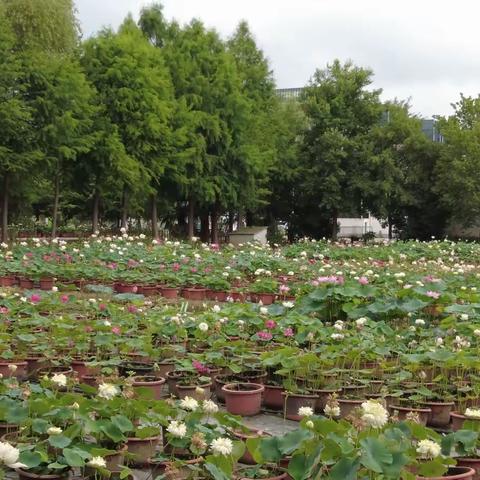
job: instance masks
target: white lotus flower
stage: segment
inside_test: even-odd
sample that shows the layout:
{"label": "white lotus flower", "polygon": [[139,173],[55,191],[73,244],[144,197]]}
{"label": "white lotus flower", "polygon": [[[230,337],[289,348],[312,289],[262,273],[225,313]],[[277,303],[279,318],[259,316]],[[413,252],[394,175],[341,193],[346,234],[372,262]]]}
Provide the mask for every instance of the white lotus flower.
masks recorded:
{"label": "white lotus flower", "polygon": [[480,419],[480,409],[475,409],[467,408],[464,413],[465,416],[471,418]]}
{"label": "white lotus flower", "polygon": [[97,468],[106,468],[106,462],[104,458],[100,456],[95,456],[90,459],[87,464],[92,467]]}
{"label": "white lotus flower", "polygon": [[325,416],[326,415],[330,417],[339,417],[341,412],[340,409],[340,407],[338,405],[332,406],[327,403],[324,409]]}
{"label": "white lotus flower", "polygon": [[47,431],[48,435],[60,435],[62,433],[62,429],[58,427],[49,427]]}
{"label": "white lotus flower", "polygon": [[439,456],[441,452],[441,446],[436,442],[428,439],[424,439],[419,442],[417,446],[416,452],[419,454],[422,459],[433,459]]}
{"label": "white lotus flower", "polygon": [[388,421],[388,412],[383,405],[376,401],[372,400],[365,401],[361,405],[362,410],[362,414],[361,418],[367,425],[376,428],[382,428]]}
{"label": "white lotus flower", "polygon": [[202,404],[203,411],[210,414],[217,413],[219,409],[216,403],[211,400],[204,400]]}
{"label": "white lotus flower", "polygon": [[0,463],[5,465],[10,468],[27,468],[27,466],[23,464],[18,462],[20,451],[7,442],[0,442]]}
{"label": "white lotus flower", "polygon": [[304,417],[309,417],[314,415],[314,412],[312,408],[307,406],[303,406],[305,407],[300,407],[298,410],[298,415]]}
{"label": "white lotus flower", "polygon": [[199,329],[203,332],[207,332],[209,328],[207,323],[203,322],[201,322],[198,326]]}
{"label": "white lotus flower", "polygon": [[98,396],[103,399],[110,400],[120,393],[118,388],[115,385],[106,383],[103,383],[99,385],[98,390]]}
{"label": "white lotus flower", "polygon": [[61,373],[59,374],[54,374],[51,379],[52,382],[58,386],[59,386],[63,387],[67,385],[67,378],[65,374]]}
{"label": "white lotus flower", "polygon": [[199,405],[197,400],[188,396],[187,396],[181,400],[180,403],[181,408],[183,408],[187,410],[193,411],[197,410],[197,409]]}
{"label": "white lotus flower", "polygon": [[187,430],[186,425],[183,423],[175,420],[170,422],[169,426],[167,427],[167,431],[173,436],[177,438],[184,438],[186,434]]}
{"label": "white lotus flower", "polygon": [[228,438],[217,438],[219,439],[214,439],[211,444],[211,449],[215,456],[216,455],[229,455],[232,453],[233,449],[233,445],[232,441]]}

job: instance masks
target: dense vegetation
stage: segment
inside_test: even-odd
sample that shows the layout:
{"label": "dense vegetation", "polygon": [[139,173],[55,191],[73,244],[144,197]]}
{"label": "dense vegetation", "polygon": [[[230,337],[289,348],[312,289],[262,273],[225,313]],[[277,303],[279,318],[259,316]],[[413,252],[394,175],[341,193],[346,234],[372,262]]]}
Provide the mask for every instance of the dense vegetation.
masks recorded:
{"label": "dense vegetation", "polygon": [[[269,224],[274,239],[279,222],[287,224],[289,238],[336,236],[336,217],[369,212],[385,220],[405,237],[427,238],[443,233],[447,223],[471,224],[479,216],[479,184],[475,180],[478,164],[480,100],[462,97],[455,107],[455,115],[438,121],[446,143],[435,144],[422,135],[419,119],[409,113],[408,105],[399,101],[381,103],[378,90],[371,89],[373,71],[337,61],[316,71],[299,102],[282,102],[276,97],[274,77],[267,60],[244,21],[226,41],[194,19],[187,26],[165,20],[159,3],[143,9],[137,25],[129,16],[117,31],[106,29],[82,41],[72,0],[0,0],[0,174],[3,241],[19,230],[37,233],[41,224],[54,238],[60,230],[90,223],[92,230],[150,223],[154,238],[161,223],[182,238],[197,235],[217,243],[221,231],[228,231],[234,223]],[[31,219],[49,218],[48,225]]]}

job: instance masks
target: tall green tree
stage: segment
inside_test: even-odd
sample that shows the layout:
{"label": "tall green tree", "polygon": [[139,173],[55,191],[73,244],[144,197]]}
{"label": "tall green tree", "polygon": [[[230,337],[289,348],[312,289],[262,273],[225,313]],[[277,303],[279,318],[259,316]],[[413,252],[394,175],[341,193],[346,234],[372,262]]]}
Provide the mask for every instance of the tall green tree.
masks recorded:
{"label": "tall green tree", "polygon": [[445,141],[437,171],[437,191],[440,196],[441,203],[448,209],[452,222],[465,226],[472,226],[480,217],[480,185],[478,181],[478,174],[480,167],[480,97],[473,98],[461,95],[460,100],[454,104],[454,114],[447,118],[440,119],[439,126]]}
{"label": "tall green tree", "polygon": [[1,207],[2,217],[2,242],[8,242],[9,195],[13,184],[31,168],[38,156],[34,144],[34,132],[31,126],[32,111],[24,96],[24,85],[19,81],[24,74],[21,59],[14,52],[15,37],[7,21],[4,8],[0,4],[0,145],[0,176],[2,183]]}
{"label": "tall green tree", "polygon": [[123,201],[122,224],[126,226],[128,214],[128,196],[140,195],[143,200],[145,196],[150,197],[153,234],[157,236],[157,191],[163,175],[172,162],[172,139],[171,118],[174,105],[170,76],[164,63],[161,51],[150,44],[130,17],[128,18],[117,33],[107,30],[86,42],[83,64],[89,78],[96,88],[110,120],[116,127],[126,152],[134,164],[130,162],[130,169],[134,166],[143,180],[132,182],[126,178],[123,188]]}
{"label": "tall green tree", "polygon": [[357,214],[367,207],[368,191],[374,188],[369,176],[368,166],[369,150],[368,133],[372,126],[379,122],[383,109],[379,98],[380,90],[369,90],[372,80],[372,71],[358,67],[349,62],[342,64],[337,59],[325,69],[316,71],[305,93],[304,106],[308,121],[308,127],[304,135],[303,154],[309,174],[302,186],[312,210],[328,216],[331,236],[336,239],[337,231],[337,221],[339,214]]}

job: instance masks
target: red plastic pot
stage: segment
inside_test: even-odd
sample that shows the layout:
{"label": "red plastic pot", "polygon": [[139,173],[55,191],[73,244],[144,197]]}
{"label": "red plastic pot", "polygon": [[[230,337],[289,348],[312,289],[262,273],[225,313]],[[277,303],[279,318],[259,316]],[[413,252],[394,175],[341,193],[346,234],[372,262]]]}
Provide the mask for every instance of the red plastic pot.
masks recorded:
{"label": "red plastic pot", "polygon": [[9,287],[14,286],[16,282],[16,278],[13,276],[2,276],[4,277],[0,277],[0,287]]}
{"label": "red plastic pot", "polygon": [[162,287],[161,289],[161,293],[163,297],[171,299],[177,298],[179,293],[179,289],[175,287]]}
{"label": "red plastic pot", "polygon": [[161,400],[164,396],[163,391],[163,387],[166,381],[165,378],[160,378],[152,376],[137,376],[133,377],[133,381],[132,385],[134,389],[137,387],[146,388],[152,392],[154,400]]}
{"label": "red plastic pot", "polygon": [[467,467],[461,467],[457,466],[449,468],[448,472],[441,477],[429,477],[417,476],[416,479],[419,480],[473,480],[475,475],[475,470],[471,468]]}
{"label": "red plastic pot", "polygon": [[282,394],[285,390],[283,386],[270,385],[266,384],[264,393],[263,402],[264,406],[269,409],[276,410],[282,410],[284,405],[284,398]]}
{"label": "red plastic pot", "polygon": [[274,303],[276,295],[275,294],[265,293],[261,293],[255,294],[257,293],[251,293],[250,296],[252,302],[256,303],[260,303],[260,302],[264,305],[270,305]]}
{"label": "red plastic pot", "polygon": [[421,424],[424,426],[427,424],[428,419],[431,412],[431,408],[422,408],[404,407],[396,405],[389,406],[390,414],[394,415],[395,413],[400,421],[406,420],[408,413],[414,413],[418,415]]}
{"label": "red plastic pot", "polygon": [[23,277],[19,279],[19,284],[20,288],[25,289],[33,289],[34,285],[34,281],[27,278],[23,278]]}
{"label": "red plastic pot", "polygon": [[202,301],[206,299],[206,294],[207,290],[203,288],[184,288],[182,291],[182,295],[185,299],[193,301]]}
{"label": "red plastic pot", "polygon": [[41,278],[39,281],[39,286],[41,290],[43,290],[47,291],[52,290],[53,287],[55,282],[53,278]]}
{"label": "red plastic pot", "polygon": [[298,410],[303,407],[310,407],[314,411],[317,400],[317,396],[312,394],[294,394],[286,392],[283,392],[282,395],[284,399],[284,414],[287,419],[295,421],[300,421],[303,417],[298,414]]}

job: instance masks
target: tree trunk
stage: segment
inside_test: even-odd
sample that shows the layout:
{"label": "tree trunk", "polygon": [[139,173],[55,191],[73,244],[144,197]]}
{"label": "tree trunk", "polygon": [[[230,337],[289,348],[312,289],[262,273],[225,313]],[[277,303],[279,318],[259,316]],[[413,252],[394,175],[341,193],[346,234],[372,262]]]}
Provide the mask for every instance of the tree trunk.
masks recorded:
{"label": "tree trunk", "polygon": [[9,189],[9,176],[8,172],[5,172],[3,180],[3,187],[2,210],[2,242],[8,243],[8,211]]}
{"label": "tree trunk", "polygon": [[246,225],[245,213],[243,209],[240,209],[238,212],[238,220],[237,229],[239,229],[245,227]]}
{"label": "tree trunk", "polygon": [[332,215],[332,240],[335,241],[337,240],[338,228],[337,222],[338,220],[338,212],[335,210]]}
{"label": "tree trunk", "polygon": [[154,239],[158,239],[159,236],[158,225],[157,200],[157,195],[155,192],[151,197],[151,215],[152,231],[152,235]]}
{"label": "tree trunk", "polygon": [[194,206],[194,202],[191,198],[188,203],[188,240],[190,240],[191,241],[194,236],[194,210],[195,210]]}
{"label": "tree trunk", "polygon": [[253,226],[253,213],[251,211],[247,211],[246,216],[246,226],[249,227]]}
{"label": "tree trunk", "polygon": [[60,177],[57,169],[55,176],[55,184],[54,203],[53,207],[52,228],[51,237],[56,239],[57,233],[57,227],[59,208],[60,186]]}
{"label": "tree trunk", "polygon": [[201,216],[201,238],[202,242],[209,242],[210,232],[209,220],[209,216],[208,211],[207,213],[203,213]]}
{"label": "tree trunk", "polygon": [[218,221],[218,207],[215,205],[211,214],[211,242],[218,245],[219,243]]}
{"label": "tree trunk", "polygon": [[392,240],[393,236],[393,231],[392,220],[391,216],[388,216],[388,239],[391,240]]}
{"label": "tree trunk", "polygon": [[126,228],[127,228],[128,218],[128,199],[127,190],[125,186],[123,191],[122,198],[122,214],[121,227]]}
{"label": "tree trunk", "polygon": [[100,197],[100,193],[98,189],[95,189],[93,201],[92,223],[92,231],[95,235],[99,230],[99,213]]}

